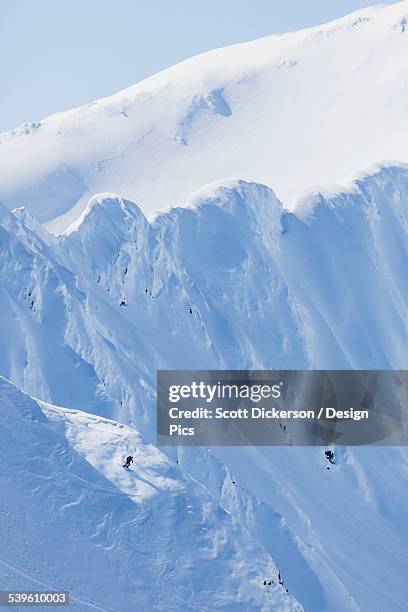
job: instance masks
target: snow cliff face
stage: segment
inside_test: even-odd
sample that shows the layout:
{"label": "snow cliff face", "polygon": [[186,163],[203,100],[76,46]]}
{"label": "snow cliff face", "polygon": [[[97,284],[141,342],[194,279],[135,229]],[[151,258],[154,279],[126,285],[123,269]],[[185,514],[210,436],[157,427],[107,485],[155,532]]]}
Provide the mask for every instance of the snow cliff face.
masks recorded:
{"label": "snow cliff face", "polygon": [[[326,470],[321,448],[171,449],[168,456],[154,449],[156,369],[283,368],[407,369],[408,301],[408,167],[400,162],[382,164],[344,186],[312,190],[298,199],[305,186],[336,181],[380,158],[407,159],[404,63],[393,59],[406,56],[408,3],[368,9],[322,27],[222,49],[190,60],[112,97],[13,131],[0,137],[0,266],[0,373],[36,400],[0,378],[2,520],[0,528],[7,555],[0,554],[2,586],[61,586],[72,591],[76,608],[118,609],[112,595],[121,592],[120,610],[159,609],[293,610],[300,604],[308,611],[401,610],[407,601],[406,511],[407,453],[401,448],[338,449],[335,465]],[[135,455],[134,472],[124,473],[120,463],[129,452]],[[58,236],[49,234],[40,223],[60,217],[49,227],[68,230]],[[50,548],[54,540],[66,554],[57,558]],[[184,206],[165,208],[153,217],[146,214],[177,202]],[[119,587],[111,590],[112,574]]]}
{"label": "snow cliff face", "polygon": [[57,231],[65,228],[85,207],[89,198],[96,193],[110,191],[138,202],[146,214],[164,206],[183,203],[190,193],[215,180],[235,177],[271,185],[286,205],[291,205],[304,190],[317,184],[343,181],[359,169],[382,159],[407,160],[406,66],[403,60],[408,51],[408,2],[404,1],[395,5],[369,8],[328,24],[299,32],[270,37],[209,52],[184,62],[115,95],[72,111],[58,114],[33,124],[25,124],[0,138],[0,199],[10,208],[25,205],[43,222],[65,215],[50,226]]}
{"label": "snow cliff face", "polygon": [[268,187],[242,181],[211,185],[191,198],[188,207],[167,210],[150,223],[135,204],[112,195],[94,197],[79,222],[64,237],[46,237],[27,213],[2,211],[2,299],[3,303],[1,372],[28,392],[49,401],[135,422],[150,437],[154,431],[150,414],[155,392],[156,368],[406,368],[407,318],[407,286],[403,277],[407,255],[407,168],[389,165],[357,180],[345,191],[312,194],[299,203],[297,213],[287,213]]}
{"label": "snow cliff face", "polygon": [[[360,177],[346,188],[308,194],[290,214],[267,186],[241,181],[212,184],[191,197],[186,207],[169,209],[149,222],[135,204],[110,193],[94,197],[78,222],[59,238],[48,236],[27,212],[1,209],[1,284],[3,348],[0,373],[42,400],[116,419],[139,429],[150,442],[155,440],[155,373],[158,368],[406,368],[407,316],[407,236],[408,168],[389,164]],[[321,449],[290,448],[178,450],[179,467],[194,478],[195,485],[232,517],[279,567],[290,595],[309,610],[377,609],[398,610],[406,597],[406,558],[402,546],[407,518],[401,503],[401,484],[406,482],[406,452],[399,449],[367,449],[338,451],[338,466],[327,472]],[[121,450],[106,458],[97,440],[85,459],[105,476],[130,443],[126,435],[117,441]],[[194,582],[193,591],[202,594],[201,583]],[[103,425],[96,424],[100,441]],[[236,583],[230,592],[237,596]],[[200,568],[207,564],[200,556]]]}

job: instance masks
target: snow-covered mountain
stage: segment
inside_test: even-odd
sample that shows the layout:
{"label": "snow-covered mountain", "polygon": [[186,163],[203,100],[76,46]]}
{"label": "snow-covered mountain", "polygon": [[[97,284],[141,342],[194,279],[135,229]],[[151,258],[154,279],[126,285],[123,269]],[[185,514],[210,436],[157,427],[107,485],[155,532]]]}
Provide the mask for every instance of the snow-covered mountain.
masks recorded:
{"label": "snow-covered mountain", "polygon": [[[2,546],[0,557],[0,589],[70,590],[71,610],[196,610],[211,609],[234,610],[301,610],[300,606],[279,582],[277,569],[267,551],[195,481],[155,447],[145,443],[135,430],[106,419],[37,402],[0,377],[0,444],[2,501],[0,507],[0,530]],[[134,468],[127,472],[121,466],[124,456],[131,451],[134,457]],[[266,588],[263,584],[265,579],[274,583]]]}
{"label": "snow-covered mountain", "polygon": [[268,184],[288,207],[305,189],[312,186],[342,181],[372,163],[386,159],[406,160],[408,155],[406,134],[408,119],[406,102],[408,87],[406,60],[408,53],[408,4],[407,0],[394,5],[369,8],[322,26],[290,34],[278,35],[213,51],[183,62],[113,96],[32,124],[25,124],[0,138],[0,200],[10,208],[26,205],[42,222],[75,210],[49,227],[60,230],[73,221],[94,193],[109,191],[138,202],[146,214],[168,205],[182,205],[190,193],[213,181],[233,177]]}
{"label": "snow-covered mountain", "polygon": [[94,197],[72,232],[58,238],[49,236],[26,212],[1,210],[2,353],[0,359],[0,372],[36,397],[130,422],[138,415],[137,427],[142,428],[141,413],[151,425],[150,411],[155,395],[156,368],[351,368],[406,368],[408,286],[406,281],[408,168],[390,165],[356,181],[344,192],[311,195],[299,204],[298,213],[287,213],[268,187],[242,181],[210,186],[192,197],[189,207],[172,209],[159,215],[151,224],[135,204],[111,195]]}
{"label": "snow-covered mountain", "polygon": [[[187,207],[168,209],[150,223],[135,204],[108,193],[92,198],[80,219],[64,236],[52,237],[25,211],[1,209],[1,268],[2,348],[0,373],[40,399],[99,415],[80,419],[99,423],[109,417],[137,428],[150,442],[155,442],[155,376],[157,368],[406,368],[408,284],[405,273],[408,262],[408,168],[401,165],[374,169],[342,190],[311,194],[298,204],[296,212],[287,212],[269,188],[242,180],[210,185],[191,197]],[[405,578],[407,560],[402,544],[405,537],[406,514],[401,488],[408,478],[406,452],[399,449],[367,449],[338,451],[336,468],[327,473],[321,449],[285,448],[251,449],[172,449],[181,469],[241,526],[274,561],[282,573],[288,593],[308,610],[398,610],[408,594]],[[87,459],[98,471],[115,470],[121,450],[115,451],[108,469],[98,446],[99,433]],[[117,442],[124,453],[131,444],[126,436]],[[193,592],[202,593],[200,582],[189,585]]]}
{"label": "snow-covered mountain", "polygon": [[[368,9],[321,27],[217,50],[181,64],[112,97],[3,135],[0,144],[0,286],[0,432],[1,588],[45,586],[71,589],[77,610],[234,610],[381,611],[402,611],[408,598],[406,545],[408,458],[405,448],[336,449],[336,465],[327,471],[321,448],[155,449],[155,390],[157,369],[277,368],[282,369],[408,369],[408,166],[401,162],[371,164],[384,158],[406,159],[406,69],[408,1],[396,5]],[[314,183],[330,183],[365,168],[365,173],[340,186],[302,191]],[[50,235],[41,223],[61,216],[50,227],[70,226],[62,235]],[[120,465],[130,451],[136,464],[129,474]],[[51,550],[53,542],[59,543],[59,556]]]}

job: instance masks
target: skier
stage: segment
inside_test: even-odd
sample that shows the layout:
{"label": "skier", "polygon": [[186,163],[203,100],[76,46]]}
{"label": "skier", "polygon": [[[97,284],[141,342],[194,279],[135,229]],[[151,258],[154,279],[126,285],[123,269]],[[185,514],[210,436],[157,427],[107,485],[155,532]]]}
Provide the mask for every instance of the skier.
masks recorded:
{"label": "skier", "polygon": [[333,451],[329,450],[326,450],[325,453],[327,460],[332,464],[334,464],[334,455]]}
{"label": "skier", "polygon": [[126,469],[129,469],[130,465],[133,461],[133,457],[132,456],[128,456],[126,459],[125,464],[122,466]]}

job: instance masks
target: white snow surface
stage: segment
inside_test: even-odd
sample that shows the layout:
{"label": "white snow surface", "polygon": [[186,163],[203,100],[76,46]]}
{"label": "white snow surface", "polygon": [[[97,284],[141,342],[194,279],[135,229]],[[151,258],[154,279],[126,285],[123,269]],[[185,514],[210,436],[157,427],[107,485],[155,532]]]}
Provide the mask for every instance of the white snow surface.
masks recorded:
{"label": "white snow surface", "polygon": [[167,205],[183,205],[190,193],[213,181],[233,177],[266,184],[274,188],[286,207],[291,207],[302,192],[318,184],[343,182],[359,170],[384,159],[408,160],[407,130],[408,126],[407,96],[408,86],[406,59],[408,52],[408,4],[408,0],[392,5],[367,8],[327,24],[298,32],[273,36],[208,52],[183,62],[112,96],[71,111],[57,114],[36,123],[23,125],[0,136],[0,200],[10,208],[25,206],[54,231],[62,231],[77,218],[91,196],[98,192],[113,192],[137,202],[147,215]]}
{"label": "white snow surface", "polygon": [[[150,490],[121,472],[120,462],[140,437],[130,429],[105,422],[111,418],[137,430],[146,441],[155,444],[155,378],[157,369],[282,368],[407,369],[408,287],[406,276],[408,261],[408,166],[389,163],[366,172],[346,187],[310,193],[289,213],[268,187],[240,180],[211,184],[190,198],[187,207],[166,209],[150,223],[136,204],[109,193],[93,197],[81,218],[64,236],[52,237],[25,211],[0,208],[0,294],[2,347],[0,373],[34,397],[78,411],[61,410],[41,404],[48,419],[65,427],[64,441],[116,487],[145,496],[150,505]],[[192,495],[206,495],[214,513],[224,511],[250,538],[225,531],[225,575],[244,552],[233,539],[242,537],[243,548],[262,563],[242,571],[219,598],[216,589],[208,609],[268,609],[268,597],[276,597],[276,606],[301,606],[311,611],[402,610],[408,597],[406,541],[407,508],[405,492],[408,476],[406,449],[394,448],[346,448],[336,450],[337,465],[327,472],[322,448],[242,448],[167,449],[168,456],[179,461],[173,485],[178,490],[181,469]],[[175,594],[187,584],[191,594],[182,591],[181,598],[203,602],[201,572],[208,572],[204,544],[182,531],[178,549],[171,554],[180,573],[168,587],[166,605],[191,610]],[[53,442],[18,442],[23,427],[11,421],[22,397],[14,387],[9,400],[1,407],[6,439],[16,436],[2,461],[8,488],[8,454],[28,447],[25,457],[52,456]],[[280,571],[286,588],[264,594],[262,576],[267,565]],[[100,603],[98,581],[85,590],[75,573],[76,595]],[[38,552],[33,552],[30,563],[44,583],[50,580]],[[167,486],[167,469],[156,476],[164,484],[158,514],[175,491]],[[114,511],[116,498],[93,502],[91,491],[83,506],[102,505],[105,514]],[[13,566],[21,569],[28,561],[23,545],[15,546]],[[193,579],[179,559],[190,553],[198,569]],[[71,479],[63,487],[69,504],[79,498]],[[154,461],[163,461],[170,471],[176,469],[167,457],[150,446]],[[173,539],[177,525],[165,521],[161,537]],[[121,432],[107,452],[104,431]],[[134,593],[126,592],[122,610],[132,610]],[[15,512],[27,501],[11,492],[2,497],[16,500]],[[61,562],[67,572],[72,562],[69,550]],[[155,565],[156,584],[168,581]],[[135,571],[147,572],[138,556]],[[104,519],[90,517],[93,530]],[[95,562],[89,549],[84,558],[91,564]],[[25,473],[19,468],[15,488]],[[120,533],[121,515],[113,531]],[[59,499],[50,505],[59,513]],[[185,505],[178,518],[185,522]],[[70,507],[75,522],[76,505]]]}
{"label": "white snow surface", "polygon": [[[189,60],[111,97],[0,136],[0,270],[0,460],[0,588],[66,588],[72,592],[74,609],[132,610],[305,610],[313,612],[399,612],[407,607],[408,454],[405,448],[337,448],[336,465],[327,470],[322,448],[154,448],[156,369],[408,369],[408,165],[397,160],[407,160],[407,0],[395,5],[366,9],[325,26],[220,49]],[[129,474],[121,466],[127,453],[136,458]],[[276,583],[279,570],[285,586]]]}
{"label": "white snow surface", "polygon": [[[33,400],[0,376],[0,396],[1,520],[0,589],[69,590],[71,598],[70,610],[130,611],[135,610],[276,610],[289,611],[302,609],[278,582],[278,572],[268,552],[219,505],[205,489],[191,478],[163,453],[144,441],[136,431],[112,421],[73,410],[62,409]],[[124,470],[122,464],[129,451],[135,458],[130,470]],[[275,583],[267,588],[262,584],[265,578]]]}

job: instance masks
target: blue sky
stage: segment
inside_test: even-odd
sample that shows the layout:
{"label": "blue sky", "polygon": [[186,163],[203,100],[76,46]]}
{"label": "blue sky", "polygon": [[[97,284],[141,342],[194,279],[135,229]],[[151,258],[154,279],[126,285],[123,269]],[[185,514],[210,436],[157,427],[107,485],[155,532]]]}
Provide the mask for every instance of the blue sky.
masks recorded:
{"label": "blue sky", "polygon": [[365,6],[384,3],[372,0],[242,0],[79,0],[0,0],[0,64],[2,83],[0,107],[0,131],[8,130],[25,121],[34,121],[54,112],[71,108],[120,90],[166,67],[206,50],[278,32],[293,30],[324,22]]}

